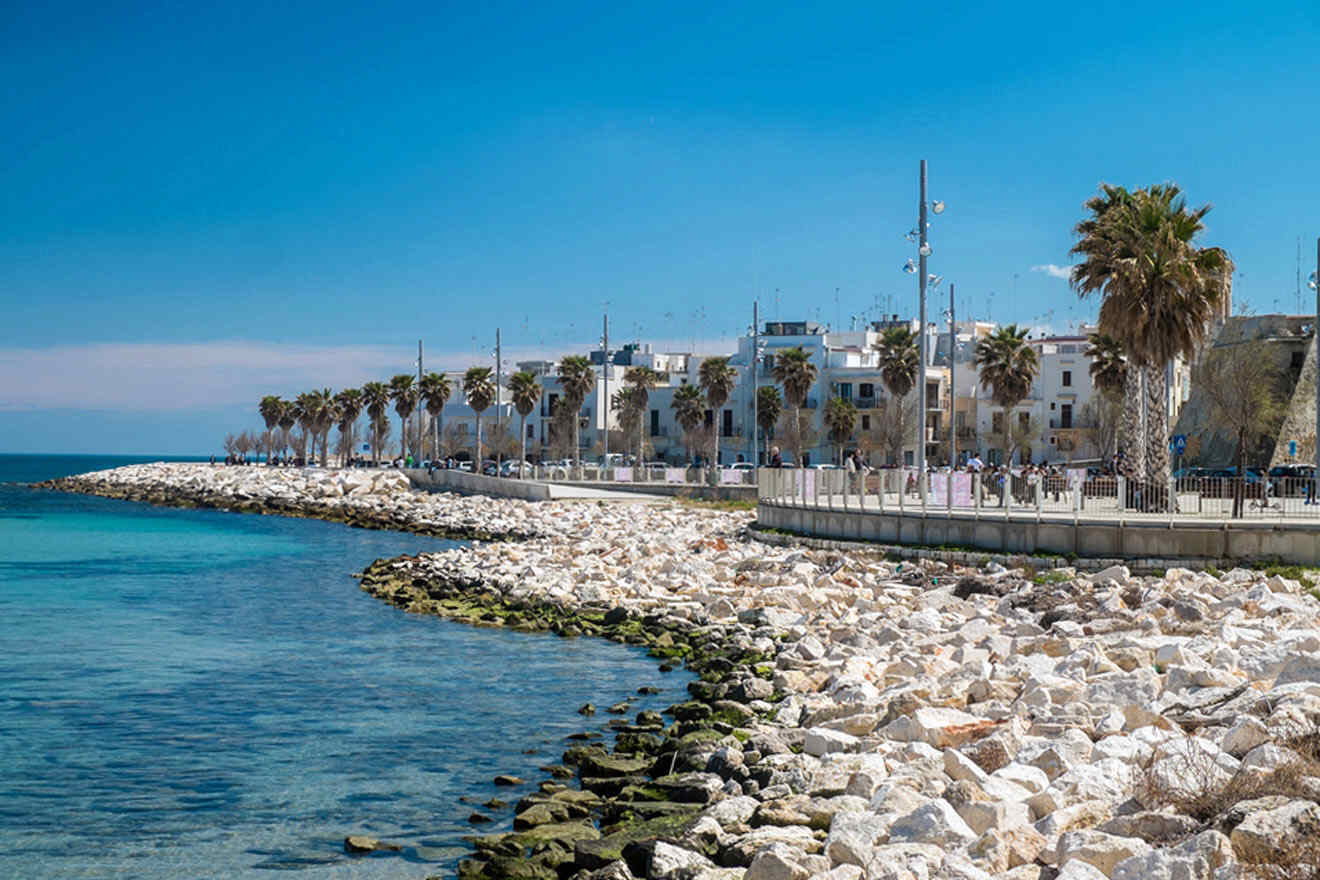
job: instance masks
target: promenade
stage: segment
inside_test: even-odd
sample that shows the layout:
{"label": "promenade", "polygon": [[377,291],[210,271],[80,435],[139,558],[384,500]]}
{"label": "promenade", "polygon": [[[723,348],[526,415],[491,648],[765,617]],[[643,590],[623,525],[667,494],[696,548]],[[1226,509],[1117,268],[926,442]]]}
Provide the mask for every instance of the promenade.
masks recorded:
{"label": "promenade", "polygon": [[1006,490],[965,474],[934,474],[924,499],[901,470],[872,473],[864,482],[842,471],[761,470],[758,476],[758,524],[810,536],[902,544],[954,545],[1009,553],[1047,553],[1076,557],[1189,559],[1210,563],[1237,560],[1275,561],[1311,565],[1320,564],[1320,507],[1307,504],[1303,486],[1279,484],[1277,497],[1260,484],[1244,486],[1241,517],[1233,518],[1233,487],[1224,483],[1171,481],[1164,494],[1129,486],[1123,480],[1013,481]]}

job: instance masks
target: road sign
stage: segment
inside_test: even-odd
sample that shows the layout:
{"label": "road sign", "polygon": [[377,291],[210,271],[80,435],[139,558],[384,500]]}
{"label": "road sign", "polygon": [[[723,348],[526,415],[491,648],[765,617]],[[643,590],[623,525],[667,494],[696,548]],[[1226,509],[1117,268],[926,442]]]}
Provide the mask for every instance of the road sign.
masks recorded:
{"label": "road sign", "polygon": [[1297,444],[1295,440],[1291,440],[1289,443],[1289,456],[1295,458],[1297,453]]}
{"label": "road sign", "polygon": [[1172,437],[1170,444],[1171,449],[1178,455],[1183,455],[1186,449],[1187,439],[1185,434],[1177,434]]}

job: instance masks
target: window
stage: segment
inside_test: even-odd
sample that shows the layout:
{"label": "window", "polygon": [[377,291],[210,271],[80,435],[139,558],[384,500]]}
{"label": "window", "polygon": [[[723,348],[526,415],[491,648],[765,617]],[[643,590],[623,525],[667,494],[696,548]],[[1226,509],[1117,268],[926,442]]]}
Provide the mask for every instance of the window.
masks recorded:
{"label": "window", "polygon": [[838,387],[839,393],[839,397],[845,400],[850,400],[852,397],[852,383],[840,383]]}
{"label": "window", "polygon": [[1002,434],[1004,423],[1003,418],[1004,414],[1001,412],[994,412],[992,415],[992,432],[996,434]]}
{"label": "window", "polygon": [[660,436],[660,411],[657,409],[650,409],[650,436]]}
{"label": "window", "polygon": [[527,439],[531,440],[535,439],[535,424],[528,424],[526,433],[527,435]]}
{"label": "window", "polygon": [[1062,387],[1070,387],[1072,384],[1072,374],[1071,370],[1064,370],[1062,373]]}
{"label": "window", "polygon": [[714,427],[714,415],[713,410],[708,409],[704,411],[703,418],[703,423],[705,428],[710,429]]}
{"label": "window", "polygon": [[1064,429],[1068,429],[1072,428],[1072,404],[1062,404],[1061,408],[1060,427]]}
{"label": "window", "polygon": [[766,354],[763,359],[763,366],[765,371],[769,372],[773,370],[775,357],[773,354]]}
{"label": "window", "polygon": [[859,383],[859,389],[858,393],[860,398],[874,398],[874,383]]}
{"label": "window", "polygon": [[926,388],[927,408],[938,406],[939,392],[939,382],[927,382]]}
{"label": "window", "polygon": [[1030,429],[1030,413],[1026,412],[1018,412],[1019,426],[1021,430],[1026,431]]}
{"label": "window", "polygon": [[729,409],[724,409],[721,413],[721,436],[728,437],[733,435],[733,411]]}
{"label": "window", "polygon": [[871,428],[871,419],[870,415],[864,415],[861,416],[861,429],[868,432]]}

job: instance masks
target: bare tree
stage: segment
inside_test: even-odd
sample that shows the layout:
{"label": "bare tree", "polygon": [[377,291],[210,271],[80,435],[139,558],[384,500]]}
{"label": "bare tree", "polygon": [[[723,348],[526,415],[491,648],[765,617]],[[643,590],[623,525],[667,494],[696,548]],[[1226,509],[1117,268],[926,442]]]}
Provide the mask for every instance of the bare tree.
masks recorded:
{"label": "bare tree", "polygon": [[917,414],[918,402],[915,396],[906,395],[902,397],[890,397],[885,400],[883,407],[873,415],[872,442],[878,450],[885,454],[887,463],[902,465],[904,448],[910,443],[914,433],[913,426],[918,420]]}
{"label": "bare tree", "polygon": [[1238,477],[1234,482],[1233,518],[1242,517],[1244,473],[1250,446],[1256,446],[1261,441],[1275,436],[1285,415],[1285,409],[1277,393],[1278,371],[1264,343],[1252,341],[1213,347],[1194,368],[1193,381],[1206,397],[1213,423],[1235,435],[1236,441],[1235,457]]}
{"label": "bare tree", "polygon": [[1081,408],[1078,419],[1078,426],[1083,429],[1090,444],[1099,458],[1107,460],[1113,456],[1116,451],[1123,417],[1123,399],[1121,394],[1103,392],[1093,397]]}

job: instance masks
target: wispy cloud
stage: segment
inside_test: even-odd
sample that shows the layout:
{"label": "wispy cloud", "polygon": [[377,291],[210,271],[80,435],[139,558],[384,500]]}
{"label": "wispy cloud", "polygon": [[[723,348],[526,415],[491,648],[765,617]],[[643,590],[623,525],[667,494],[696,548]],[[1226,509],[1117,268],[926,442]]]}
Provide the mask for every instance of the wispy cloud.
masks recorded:
{"label": "wispy cloud", "polygon": [[1051,263],[1040,265],[1032,266],[1030,271],[1045,273],[1051,277],[1066,280],[1071,278],[1072,266],[1061,266]]}
{"label": "wispy cloud", "polygon": [[[352,387],[415,369],[415,350],[407,347],[282,345],[266,342],[224,341],[200,343],[112,343],[29,348],[0,348],[0,410],[74,409],[85,410],[181,411],[254,404],[267,393],[288,396],[311,389]],[[477,351],[425,351],[426,369],[457,370],[479,363],[494,366],[490,345]],[[521,360],[551,359],[586,348],[586,344],[563,351],[532,347],[505,346],[501,352],[510,373]],[[696,340],[697,351],[727,353],[735,349],[735,340]],[[692,342],[664,340],[652,344],[655,351],[690,351]]]}

